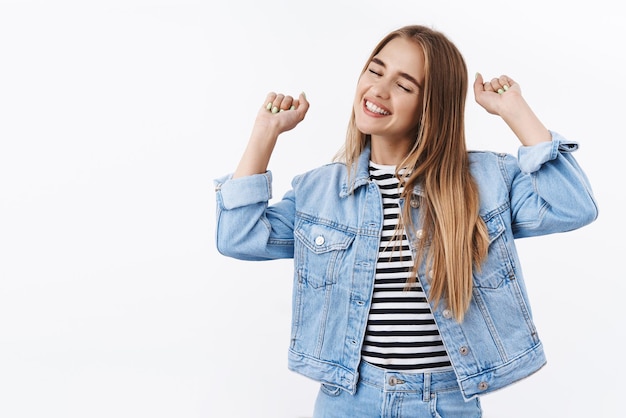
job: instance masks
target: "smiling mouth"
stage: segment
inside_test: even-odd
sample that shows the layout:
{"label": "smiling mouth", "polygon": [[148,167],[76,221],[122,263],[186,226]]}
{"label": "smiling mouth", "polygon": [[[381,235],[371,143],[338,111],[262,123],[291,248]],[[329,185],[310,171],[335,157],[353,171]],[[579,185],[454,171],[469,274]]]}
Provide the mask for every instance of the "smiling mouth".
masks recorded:
{"label": "smiling mouth", "polygon": [[365,100],[365,108],[371,112],[381,115],[390,115],[390,112],[383,109],[370,102],[367,100]]}

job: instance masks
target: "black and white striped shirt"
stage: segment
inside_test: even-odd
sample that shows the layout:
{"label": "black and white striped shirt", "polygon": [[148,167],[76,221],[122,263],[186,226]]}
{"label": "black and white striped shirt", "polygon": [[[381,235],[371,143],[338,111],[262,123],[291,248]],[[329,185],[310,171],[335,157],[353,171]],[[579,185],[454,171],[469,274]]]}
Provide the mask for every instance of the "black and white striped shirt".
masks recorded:
{"label": "black and white striped shirt", "polygon": [[362,352],[362,359],[377,366],[395,370],[422,372],[436,370],[451,370],[451,364],[419,280],[407,291],[404,287],[413,267],[413,260],[406,235],[403,231],[400,240],[395,235],[395,230],[399,221],[400,211],[398,200],[403,189],[395,175],[395,167],[370,163],[370,177],[379,187],[382,195],[384,221],[377,262],[373,297]]}

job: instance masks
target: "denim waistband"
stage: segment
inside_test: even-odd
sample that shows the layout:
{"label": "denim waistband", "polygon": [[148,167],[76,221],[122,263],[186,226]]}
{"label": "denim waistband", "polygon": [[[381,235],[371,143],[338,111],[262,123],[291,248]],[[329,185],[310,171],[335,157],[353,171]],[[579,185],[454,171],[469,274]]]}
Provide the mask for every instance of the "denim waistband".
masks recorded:
{"label": "denim waistband", "polygon": [[381,368],[366,362],[362,361],[359,367],[359,379],[360,383],[376,387],[387,392],[404,392],[423,393],[424,399],[428,399],[432,393],[459,390],[459,387],[454,370],[417,373],[409,373]]}

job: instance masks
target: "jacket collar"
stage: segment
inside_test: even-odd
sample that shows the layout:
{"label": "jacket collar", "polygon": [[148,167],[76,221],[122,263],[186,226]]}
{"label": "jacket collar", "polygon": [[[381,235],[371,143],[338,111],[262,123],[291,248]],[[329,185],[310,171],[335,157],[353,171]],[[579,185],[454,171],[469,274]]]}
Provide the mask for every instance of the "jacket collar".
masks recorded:
{"label": "jacket collar", "polygon": [[340,193],[340,197],[344,198],[353,193],[358,188],[369,183],[369,164],[371,152],[370,143],[368,139],[363,151],[354,164],[353,167],[347,167]]}
{"label": "jacket collar", "polygon": [[[340,193],[340,197],[344,198],[353,193],[356,189],[369,183],[370,181],[369,165],[371,153],[370,141],[368,139],[362,153],[354,164],[354,168],[351,173],[349,168],[346,172]],[[412,192],[415,195],[422,195],[422,191],[420,185],[417,185]]]}

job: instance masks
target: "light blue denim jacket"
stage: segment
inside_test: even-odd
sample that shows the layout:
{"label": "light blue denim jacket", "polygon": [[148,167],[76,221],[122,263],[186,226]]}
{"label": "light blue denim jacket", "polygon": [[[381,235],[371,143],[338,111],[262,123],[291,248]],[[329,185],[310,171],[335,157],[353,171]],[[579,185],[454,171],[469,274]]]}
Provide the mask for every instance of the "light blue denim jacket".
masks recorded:
{"label": "light blue denim jacket", "polygon": [[[362,345],[370,307],[383,215],[381,195],[377,187],[369,178],[368,166],[370,154],[368,147],[358,159],[356,171],[348,180],[346,165],[334,162],[295,177],[290,191],[278,202],[268,206],[272,193],[272,172],[234,179],[229,175],[215,180],[217,204],[216,244],[220,254],[244,260],[266,260],[282,258],[294,258],[291,338],[288,363],[291,370],[328,385],[355,393]],[[489,229],[490,245],[487,260],[475,274],[472,302],[462,324],[457,322],[442,302],[432,309],[464,397],[468,399],[506,386],[535,372],[545,364],[544,351],[533,320],[514,239],[573,230],[592,222],[597,216],[597,209],[588,180],[571,153],[579,146],[552,132],[553,141],[519,149],[518,158],[503,153],[485,152],[469,152],[471,171],[478,185],[481,200],[480,214]],[[415,220],[419,220],[419,202],[421,190],[415,189],[410,202]],[[426,295],[430,290],[428,274],[422,265],[419,273]],[[409,240],[415,253],[417,237],[410,233]]]}

